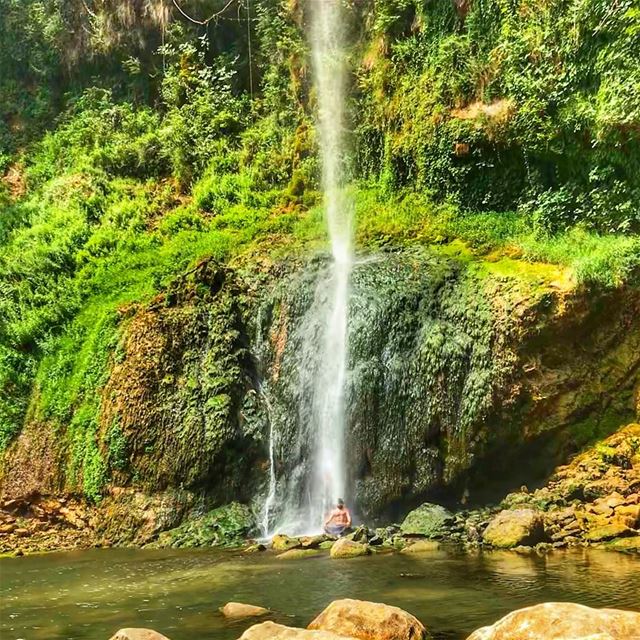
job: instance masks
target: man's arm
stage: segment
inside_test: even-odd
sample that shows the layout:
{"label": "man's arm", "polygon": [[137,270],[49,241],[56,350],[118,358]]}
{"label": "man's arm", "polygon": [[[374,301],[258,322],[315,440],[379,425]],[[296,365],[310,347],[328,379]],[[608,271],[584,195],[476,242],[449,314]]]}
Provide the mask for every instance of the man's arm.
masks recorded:
{"label": "man's arm", "polygon": [[347,513],[347,527],[350,527],[352,523],[352,520],[350,512],[348,509],[346,509]]}

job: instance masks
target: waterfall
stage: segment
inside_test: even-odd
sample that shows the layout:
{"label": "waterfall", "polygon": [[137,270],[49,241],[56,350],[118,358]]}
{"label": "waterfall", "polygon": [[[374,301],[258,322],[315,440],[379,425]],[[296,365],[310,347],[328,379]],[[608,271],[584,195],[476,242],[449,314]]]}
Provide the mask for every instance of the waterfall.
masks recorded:
{"label": "waterfall", "polygon": [[[321,273],[316,286],[315,299],[300,330],[303,366],[298,371],[298,429],[296,435],[297,462],[291,462],[284,483],[275,530],[295,534],[314,532],[322,528],[324,517],[339,497],[349,497],[346,479],[345,458],[345,384],[347,360],[347,319],[350,275],[352,267],[352,207],[343,190],[346,64],[343,44],[344,24],[340,0],[310,1],[311,26],[309,35],[317,100],[317,127],[321,157],[325,215],[331,244],[332,261],[328,273]],[[265,504],[263,529],[269,528],[269,515],[276,493],[276,478],[272,472],[269,485],[269,495]],[[270,424],[270,466],[273,471],[273,451],[274,427]]]}
{"label": "waterfall", "polygon": [[333,258],[328,303],[325,310],[324,334],[319,355],[320,364],[314,390],[313,419],[316,439],[313,453],[314,481],[310,487],[310,527],[321,526],[326,512],[346,490],[344,393],[347,351],[347,320],[350,272],[352,263],[352,237],[351,208],[343,193],[343,181],[345,80],[344,21],[340,0],[310,2],[312,14],[311,40],[314,79],[317,93],[319,139],[322,162],[322,174],[325,208]]}

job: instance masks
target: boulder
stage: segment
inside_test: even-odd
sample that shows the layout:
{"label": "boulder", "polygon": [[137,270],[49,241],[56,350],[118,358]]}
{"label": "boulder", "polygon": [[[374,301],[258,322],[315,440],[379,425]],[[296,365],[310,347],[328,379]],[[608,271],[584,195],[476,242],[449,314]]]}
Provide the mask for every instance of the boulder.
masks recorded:
{"label": "boulder", "polygon": [[301,536],[300,540],[302,547],[306,549],[317,548],[324,542],[328,541],[329,537],[324,534],[316,534],[318,535],[305,536]]}
{"label": "boulder", "polygon": [[608,542],[606,545],[607,548],[619,551],[635,551],[640,552],[640,536],[634,536],[630,537],[622,538],[617,538]]}
{"label": "boulder", "polygon": [[584,536],[585,539],[590,542],[597,542],[615,538],[634,535],[635,531],[622,521],[612,521],[604,524],[593,526]]}
{"label": "boulder", "polygon": [[437,541],[431,540],[419,540],[403,548],[400,552],[404,554],[409,554],[426,553],[435,551],[439,549],[440,545]]}
{"label": "boulder", "polygon": [[532,509],[515,509],[513,510],[504,510],[492,519],[484,532],[483,541],[497,548],[512,548],[518,546],[532,546],[545,540],[544,520],[541,513]]}
{"label": "boulder", "polygon": [[467,640],[532,640],[628,640],[639,637],[640,621],[640,613],[611,609],[595,609],[572,603],[546,603],[517,610],[507,615],[491,626],[476,630]]}
{"label": "boulder", "polygon": [[248,604],[233,602],[229,602],[219,609],[226,618],[235,619],[239,619],[251,617],[257,617],[265,615],[269,613],[269,610],[263,607]]}
{"label": "boulder", "polygon": [[291,549],[298,548],[302,546],[301,541],[297,538],[290,537],[284,534],[275,534],[272,539],[272,547],[274,551],[287,551]]}
{"label": "boulder", "polygon": [[350,540],[346,538],[341,538],[332,545],[330,552],[331,558],[338,559],[349,558],[367,555],[369,552],[368,546],[364,544]]}
{"label": "boulder", "polygon": [[437,537],[442,535],[445,531],[447,523],[453,519],[453,515],[450,512],[440,505],[429,503],[425,503],[409,513],[401,525],[401,534],[410,536],[414,535],[428,537]]}
{"label": "boulder", "polygon": [[169,640],[167,637],[151,629],[139,628],[123,628],[118,631],[112,636],[110,640]]}
{"label": "boulder", "polygon": [[240,638],[240,640],[345,640],[344,637],[328,631],[318,631],[289,627],[269,621],[254,625],[245,631]]}
{"label": "boulder", "polygon": [[350,599],[342,599],[333,602],[314,620],[309,624],[308,629],[327,631],[340,635],[365,640],[424,640],[427,636],[427,631],[421,622],[416,618],[402,609],[384,604]]}

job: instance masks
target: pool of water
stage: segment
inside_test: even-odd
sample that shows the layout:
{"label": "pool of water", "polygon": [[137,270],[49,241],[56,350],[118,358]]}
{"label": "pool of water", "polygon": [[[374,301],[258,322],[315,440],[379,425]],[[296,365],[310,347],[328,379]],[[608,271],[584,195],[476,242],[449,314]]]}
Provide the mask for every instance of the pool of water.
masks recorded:
{"label": "pool of water", "polygon": [[247,556],[234,552],[210,550],[141,550],[113,549],[70,552],[0,560],[0,637],[4,640],[58,640],[86,639],[107,640],[119,627],[146,626],[160,631],[173,640],[235,640],[250,623],[227,623],[217,611],[226,601],[240,601],[272,608],[276,621],[295,626],[304,626],[334,598],[348,597],[378,601],[402,607],[419,617],[438,639],[462,639],[479,626],[489,624],[513,609],[546,601],[571,601],[598,607],[640,609],[640,561],[637,557],[591,550],[555,552],[543,557],[523,556],[507,552],[466,554],[443,550],[419,556],[392,554],[337,561],[324,556],[297,560],[279,560],[269,553]]}

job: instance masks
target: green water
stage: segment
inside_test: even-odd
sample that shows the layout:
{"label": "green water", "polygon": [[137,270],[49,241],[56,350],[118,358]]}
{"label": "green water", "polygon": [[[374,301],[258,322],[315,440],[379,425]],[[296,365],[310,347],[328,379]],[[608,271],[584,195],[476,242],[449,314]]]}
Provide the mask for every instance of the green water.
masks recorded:
{"label": "green water", "polygon": [[573,601],[589,605],[640,609],[640,560],[636,557],[596,551],[555,552],[543,557],[525,557],[506,552],[481,553],[469,555],[439,550],[419,557],[395,554],[336,561],[325,556],[294,561],[279,560],[269,553],[253,556],[210,550],[172,550],[152,551],[111,549],[73,552],[0,560],[1,588],[0,637],[4,640],[108,639],[119,627],[148,626],[164,633],[172,640],[232,640],[239,637],[248,623],[227,623],[216,610],[230,600],[262,605],[276,611],[274,619],[289,625],[305,625],[334,598],[347,597],[380,601],[402,607],[419,617],[439,639],[458,639],[514,609],[545,601]]}

